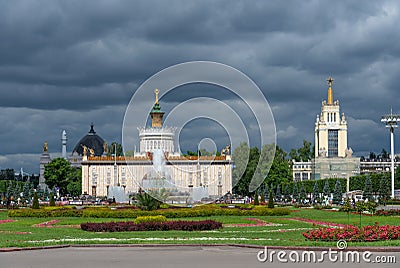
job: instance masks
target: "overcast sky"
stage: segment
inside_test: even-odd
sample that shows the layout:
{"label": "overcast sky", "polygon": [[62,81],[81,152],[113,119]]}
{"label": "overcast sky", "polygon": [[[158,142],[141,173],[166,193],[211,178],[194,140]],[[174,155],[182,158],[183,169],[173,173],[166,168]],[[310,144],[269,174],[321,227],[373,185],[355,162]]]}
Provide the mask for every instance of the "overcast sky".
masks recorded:
{"label": "overcast sky", "polygon": [[[314,142],[314,121],[327,94],[326,77],[334,77],[334,99],[340,100],[342,110],[348,119],[349,145],[358,156],[372,151],[380,152],[383,147],[389,150],[389,132],[380,121],[380,116],[391,111],[400,112],[400,88],[397,84],[400,76],[400,34],[399,1],[171,1],[73,1],[40,0],[24,1],[0,0],[0,168],[21,168],[30,173],[38,173],[40,155],[45,141],[49,142],[49,150],[53,158],[60,155],[62,129],[67,131],[69,152],[88,131],[92,121],[98,134],[108,142],[121,141],[123,117],[130,99],[141,83],[164,68],[183,62],[200,60],[224,63],[244,72],[259,86],[271,106],[276,124],[278,144],[287,151],[301,146],[303,139]],[[216,125],[198,120],[187,125],[180,140],[182,150],[195,150],[200,137],[214,136],[218,147],[224,146],[227,140],[218,138],[225,133]],[[162,108],[167,111],[181,101],[205,93],[233,106],[232,96],[221,89],[198,85],[177,91],[161,100]]]}

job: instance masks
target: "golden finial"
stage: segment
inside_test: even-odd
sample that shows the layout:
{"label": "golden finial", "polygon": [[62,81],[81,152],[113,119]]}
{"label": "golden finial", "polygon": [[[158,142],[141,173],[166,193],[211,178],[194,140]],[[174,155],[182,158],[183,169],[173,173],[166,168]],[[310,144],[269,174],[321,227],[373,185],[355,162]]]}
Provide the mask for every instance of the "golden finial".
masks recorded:
{"label": "golden finial", "polygon": [[43,152],[46,153],[48,152],[48,145],[47,141],[46,141],[43,146]]}
{"label": "golden finial", "polygon": [[328,99],[327,103],[328,105],[332,105],[333,103],[333,95],[332,86],[334,79],[331,77],[330,77],[326,80],[327,82],[329,87],[328,90]]}
{"label": "golden finial", "polygon": [[158,104],[159,100],[159,90],[157,89],[156,88],[154,92],[156,96],[156,100],[155,103]]}

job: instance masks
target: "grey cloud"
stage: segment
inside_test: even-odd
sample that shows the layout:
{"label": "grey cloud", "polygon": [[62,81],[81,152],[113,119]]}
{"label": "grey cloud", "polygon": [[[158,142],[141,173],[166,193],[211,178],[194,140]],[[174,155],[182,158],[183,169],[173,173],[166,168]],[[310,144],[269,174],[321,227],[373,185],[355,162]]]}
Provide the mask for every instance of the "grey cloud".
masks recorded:
{"label": "grey cloud", "polygon": [[[200,1],[196,2],[182,1],[28,1],[4,1],[0,3],[0,114],[0,155],[10,160],[1,163],[17,169],[20,164],[36,167],[38,162],[32,155],[40,154],[43,142],[47,140],[53,155],[60,150],[60,132],[65,128],[69,136],[69,150],[89,129],[90,122],[94,121],[96,130],[107,141],[120,140],[124,111],[132,95],[142,82],[163,68],[186,61],[207,60],[225,63],[242,71],[254,80],[263,92],[273,109],[278,135],[278,144],[286,150],[301,146],[303,138],[313,141],[314,122],[322,100],[326,98],[326,78],[331,75],[335,78],[334,97],[340,100],[343,111],[349,119],[349,144],[356,153],[388,148],[388,132],[380,122],[380,116],[392,107],[395,112],[400,112],[397,101],[400,97],[398,87],[400,49],[398,45],[399,5],[398,1],[348,1],[344,2],[320,1]],[[167,111],[179,102],[198,96],[212,96],[236,108],[242,108],[235,98],[225,91],[205,86],[196,91],[194,86],[189,90],[179,90],[164,97],[161,104]],[[218,128],[208,127],[204,122],[190,125],[181,141],[183,150],[189,150],[202,136],[214,136],[218,146],[224,146],[226,141]],[[245,120],[251,120],[250,113],[245,113]],[[151,100],[143,100],[142,106]]]}

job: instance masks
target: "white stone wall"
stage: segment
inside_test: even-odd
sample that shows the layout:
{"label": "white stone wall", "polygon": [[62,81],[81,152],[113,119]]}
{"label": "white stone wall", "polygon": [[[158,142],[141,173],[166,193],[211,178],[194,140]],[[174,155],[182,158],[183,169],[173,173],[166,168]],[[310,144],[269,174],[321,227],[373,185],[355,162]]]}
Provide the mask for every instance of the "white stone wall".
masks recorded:
{"label": "white stone wall", "polygon": [[[92,195],[93,186],[96,186],[96,196],[107,196],[107,186],[120,185],[125,187],[126,193],[134,192],[138,192],[139,188],[138,184],[143,178],[152,168],[152,163],[146,159],[142,161],[137,161],[128,165],[124,162],[117,162],[117,173],[114,172],[114,163],[100,163],[97,161],[82,161],[82,194],[86,193]],[[219,195],[219,185],[221,185],[220,191],[224,194],[229,191],[232,192],[232,163],[229,161],[215,161],[214,163],[206,162],[201,162],[200,165],[193,161],[186,160],[173,162],[165,166],[165,170],[171,177],[176,186],[184,191],[188,190],[190,185],[197,187],[203,186],[208,187],[209,195]]]}

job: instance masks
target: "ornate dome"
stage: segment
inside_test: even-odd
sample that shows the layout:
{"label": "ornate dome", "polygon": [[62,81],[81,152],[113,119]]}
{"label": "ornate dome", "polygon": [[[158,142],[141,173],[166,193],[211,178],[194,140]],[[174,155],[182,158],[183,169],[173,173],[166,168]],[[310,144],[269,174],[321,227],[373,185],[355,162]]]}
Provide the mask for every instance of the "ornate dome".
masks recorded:
{"label": "ornate dome", "polygon": [[[99,136],[98,136],[94,130],[94,126],[92,123],[91,126],[89,133],[80,140],[76,145],[73,151],[73,154],[76,153],[82,156],[83,154],[83,146],[86,146],[88,150],[92,149],[94,150],[94,154],[95,156],[99,156],[103,155],[104,151],[105,141]],[[88,151],[88,155],[89,157],[89,153]]]}

